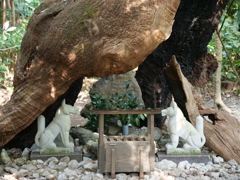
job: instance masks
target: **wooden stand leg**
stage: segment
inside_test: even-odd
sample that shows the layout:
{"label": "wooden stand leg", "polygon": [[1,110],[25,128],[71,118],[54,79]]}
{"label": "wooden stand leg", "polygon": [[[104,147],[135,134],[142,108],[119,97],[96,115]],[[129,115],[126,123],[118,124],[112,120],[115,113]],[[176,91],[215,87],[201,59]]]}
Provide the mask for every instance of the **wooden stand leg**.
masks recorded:
{"label": "wooden stand leg", "polygon": [[140,159],[139,163],[140,161],[139,168],[140,166],[139,170],[140,168],[139,177],[141,179],[145,178],[144,177],[143,166],[143,159],[142,154],[142,150],[140,147],[140,155],[139,159],[140,157],[139,161]]}
{"label": "wooden stand leg", "polygon": [[116,176],[115,171],[115,149],[112,149],[112,153],[111,162],[111,177],[113,180]]}

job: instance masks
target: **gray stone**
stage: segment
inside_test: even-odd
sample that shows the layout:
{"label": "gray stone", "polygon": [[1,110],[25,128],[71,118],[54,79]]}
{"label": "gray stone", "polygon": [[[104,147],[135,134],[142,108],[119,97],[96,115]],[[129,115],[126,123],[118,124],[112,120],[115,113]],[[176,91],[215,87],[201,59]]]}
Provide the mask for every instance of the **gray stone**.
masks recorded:
{"label": "gray stone", "polygon": [[66,173],[61,173],[60,175],[59,173],[58,179],[61,180],[68,180],[68,177],[64,174]]}
{"label": "gray stone", "polygon": [[88,174],[87,175],[83,175],[81,178],[81,180],[92,180],[92,175]]}
{"label": "gray stone", "polygon": [[24,158],[18,158],[13,161],[19,166],[21,166],[25,164],[26,163],[26,159]]}
{"label": "gray stone", "polygon": [[[139,129],[134,131],[129,134],[130,135],[146,136],[147,136],[147,129],[148,128],[144,127],[143,128],[139,130]],[[157,128],[159,127],[154,127],[154,140],[157,141],[162,137],[162,133],[161,129]]]}
{"label": "gray stone", "polygon": [[207,164],[208,165],[212,166],[214,164],[212,163],[214,162],[211,161],[207,162]]}
{"label": "gray stone", "polygon": [[29,148],[25,148],[22,153],[22,157],[23,157],[27,160],[31,159],[30,158],[30,149]]}
{"label": "gray stone", "polygon": [[162,130],[157,127],[154,127],[154,140],[157,141],[162,137]]}
{"label": "gray stone", "polygon": [[41,175],[45,170],[43,168],[41,169],[36,170],[36,174],[37,173]]}
{"label": "gray stone", "polygon": [[78,176],[76,172],[70,169],[66,168],[64,171],[64,173],[65,173],[67,177],[77,177]]}
{"label": "gray stone", "polygon": [[176,177],[180,176],[181,172],[180,169],[174,168],[168,172],[168,175],[175,177]]}
{"label": "gray stone", "polygon": [[52,174],[50,174],[45,177],[48,179],[56,179],[56,175]]}
{"label": "gray stone", "polygon": [[37,165],[37,160],[27,160],[27,164],[36,165]]}
{"label": "gray stone", "polygon": [[37,171],[37,167],[31,164],[29,164],[26,166],[26,170],[27,170],[31,172],[35,171],[36,169]]}
{"label": "gray stone", "polygon": [[10,167],[14,168],[18,170],[20,169],[19,166],[14,163],[10,163],[10,165],[9,163]]}
{"label": "gray stone", "polygon": [[228,165],[229,164],[232,166],[237,166],[239,164],[235,161],[237,160],[232,159],[228,161]]}
{"label": "gray stone", "polygon": [[210,172],[209,175],[209,177],[217,179],[218,177],[219,179],[219,172]]}
{"label": "gray stone", "polygon": [[95,162],[91,159],[87,157],[83,157],[83,162],[82,160],[79,164],[79,166],[84,167],[84,165],[88,164],[89,163],[93,163]]}
{"label": "gray stone", "polygon": [[8,154],[5,149],[2,149],[1,154],[1,160],[3,164],[7,164],[11,162],[12,162],[9,156],[8,155]]}
{"label": "gray stone", "polygon": [[187,164],[189,164],[189,162],[187,161],[183,161],[179,162],[177,167],[181,170],[184,170],[185,169]]}
{"label": "gray stone", "polygon": [[98,149],[98,142],[96,142],[91,140],[86,143],[86,144],[88,151],[89,151],[96,157],[97,157]]}
{"label": "gray stone", "polygon": [[185,178],[180,177],[176,177],[175,180],[185,180]]}
{"label": "gray stone", "polygon": [[63,170],[67,167],[67,163],[65,162],[60,162],[59,164],[54,167],[54,169],[59,170],[57,171],[62,171]]}
{"label": "gray stone", "polygon": [[98,166],[96,163],[89,162],[91,163],[88,163],[84,165],[84,169],[91,172],[97,172]]}
{"label": "gray stone", "polygon": [[69,156],[70,159],[75,159],[79,161],[82,161],[82,151],[78,149],[78,151],[76,148],[73,154],[53,154],[55,155],[47,154],[43,154],[45,155],[40,154],[39,150],[33,150],[31,153],[30,158],[31,160],[35,160],[39,159],[44,160],[44,161],[53,156],[58,159],[60,159],[66,156]]}
{"label": "gray stone", "polygon": [[181,172],[180,174],[180,178],[181,177],[186,179],[187,175],[185,172]]}
{"label": "gray stone", "polygon": [[33,173],[32,176],[34,179],[39,179],[39,177],[40,177],[38,173]]}
{"label": "gray stone", "polygon": [[29,172],[27,171],[29,170],[21,169],[17,172],[16,176],[17,174],[17,177],[23,177],[28,176]]}
{"label": "gray stone", "polygon": [[214,155],[212,155],[212,160],[214,164],[218,164],[224,162],[224,159],[222,157]]}
{"label": "gray stone", "polygon": [[73,136],[71,137],[78,138],[79,140],[80,145],[85,145],[89,140],[96,141],[98,140],[99,136],[99,134],[98,133],[94,133],[90,130],[84,128],[78,127],[73,127],[72,129],[71,127],[70,134]]}
{"label": "gray stone", "polygon": [[164,152],[159,152],[157,153],[158,159],[158,161],[162,161],[164,159],[170,160],[176,163],[180,163],[179,162],[187,160],[190,163],[194,163],[192,162],[199,163],[203,163],[205,164],[209,162],[210,160],[210,158],[207,152],[206,151],[202,151],[200,155],[168,155]]}
{"label": "gray stone", "polygon": [[79,164],[77,160],[71,160],[68,164],[68,168],[73,170],[78,168],[79,166]]}
{"label": "gray stone", "polygon": [[177,164],[172,161],[164,159],[161,161],[156,163],[155,166],[157,168],[163,170],[170,170],[178,166],[177,165]]}
{"label": "gray stone", "polygon": [[126,180],[127,179],[127,175],[123,173],[118,173],[120,174],[116,174],[116,179],[119,180]]}
{"label": "gray stone", "polygon": [[54,161],[50,161],[48,165],[50,168],[54,168],[57,164],[59,162]]}
{"label": "gray stone", "polygon": [[0,177],[4,172],[4,166],[2,165],[0,165]]}
{"label": "gray stone", "polygon": [[210,180],[211,178],[207,176],[202,176],[201,179],[197,179],[200,180]]}
{"label": "gray stone", "polygon": [[224,164],[223,167],[227,169],[230,169],[232,166],[229,164]]}
{"label": "gray stone", "polygon": [[59,163],[57,162],[59,162],[58,158],[54,157],[51,157],[49,158],[43,163],[47,165],[51,162]]}
{"label": "gray stone", "polygon": [[60,162],[64,162],[69,163],[70,161],[70,157],[68,156],[64,156],[66,157],[62,157],[60,160]]}
{"label": "gray stone", "polygon": [[43,164],[45,162],[43,160],[39,159],[35,160],[37,161],[37,164]]}
{"label": "gray stone", "polygon": [[48,170],[44,170],[41,174],[41,175],[46,177],[46,176],[50,175],[50,172]]}
{"label": "gray stone", "polygon": [[85,170],[86,169],[80,168],[72,170],[79,175],[83,174]]}
{"label": "gray stone", "polygon": [[11,174],[15,173],[15,174],[19,171],[17,169],[10,167],[6,167],[3,169],[7,172]]}
{"label": "gray stone", "polygon": [[[137,98],[139,103],[145,104],[144,103],[142,97],[141,89],[140,88],[131,70],[129,72],[122,74],[109,76],[102,78],[94,84],[90,90],[90,93],[94,93],[97,92],[101,94],[104,99],[105,97],[105,99],[110,95],[114,94],[117,92],[123,93],[124,94],[133,93]],[[126,84],[129,83],[129,86],[127,90],[126,89]]]}
{"label": "gray stone", "polygon": [[109,126],[108,133],[108,135],[116,135],[121,132],[121,127],[117,126]]}

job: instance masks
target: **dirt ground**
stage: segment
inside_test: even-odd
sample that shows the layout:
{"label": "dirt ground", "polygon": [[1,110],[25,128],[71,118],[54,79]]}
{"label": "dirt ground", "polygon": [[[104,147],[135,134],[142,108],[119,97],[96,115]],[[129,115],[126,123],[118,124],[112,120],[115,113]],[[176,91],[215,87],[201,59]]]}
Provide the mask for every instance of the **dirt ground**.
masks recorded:
{"label": "dirt ground", "polygon": [[[222,92],[222,96],[223,102],[232,110],[231,115],[237,118],[240,123],[240,96],[238,96],[232,92]],[[90,98],[88,93],[93,83],[97,81],[97,79],[95,78],[85,78],[84,80],[83,87],[81,91],[78,96],[78,98],[76,101],[75,106],[79,108],[80,112],[84,106],[88,103],[90,103]],[[205,88],[199,88],[197,92],[201,92],[202,97],[204,101],[204,107],[207,108],[214,108],[213,93],[212,88],[208,88],[204,87]],[[10,88],[0,88],[0,106],[5,104],[10,98],[11,94],[11,92]],[[88,120],[77,113],[76,115],[71,115],[72,122],[72,126],[84,126]]]}

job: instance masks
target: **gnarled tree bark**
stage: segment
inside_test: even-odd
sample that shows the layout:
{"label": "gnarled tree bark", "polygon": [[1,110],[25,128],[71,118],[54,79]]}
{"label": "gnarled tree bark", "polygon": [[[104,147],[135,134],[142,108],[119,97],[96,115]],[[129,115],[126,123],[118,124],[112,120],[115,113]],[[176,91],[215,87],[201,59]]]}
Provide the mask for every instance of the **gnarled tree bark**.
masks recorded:
{"label": "gnarled tree bark", "polygon": [[175,14],[177,10],[180,0],[156,0],[142,1],[114,0],[109,3],[103,0],[48,0],[41,4],[35,11],[28,25],[26,33],[22,41],[20,58],[17,62],[15,69],[14,86],[14,92],[9,102],[0,108],[0,148],[4,145],[18,133],[32,123],[47,107],[55,102],[60,95],[64,94],[72,83],[80,77],[89,76],[98,76],[102,77],[108,75],[124,73],[138,66],[159,44],[170,36]]}
{"label": "gnarled tree bark", "polygon": [[[166,79],[164,76],[163,70],[168,64],[172,56],[175,55],[181,67],[183,73],[192,84],[203,84],[203,80],[207,81],[215,71],[217,67],[216,59],[211,55],[207,53],[207,45],[211,39],[214,32],[219,22],[222,12],[225,7],[228,0],[221,1],[215,0],[181,0],[175,19],[171,36],[154,50],[152,54],[148,56],[144,62],[140,65],[136,74],[136,78],[142,91],[144,103],[145,102],[145,107],[156,108],[154,107],[165,108],[169,106],[171,99],[171,93],[169,90]],[[155,125],[161,127],[165,121],[164,117],[157,115],[155,117]]]}

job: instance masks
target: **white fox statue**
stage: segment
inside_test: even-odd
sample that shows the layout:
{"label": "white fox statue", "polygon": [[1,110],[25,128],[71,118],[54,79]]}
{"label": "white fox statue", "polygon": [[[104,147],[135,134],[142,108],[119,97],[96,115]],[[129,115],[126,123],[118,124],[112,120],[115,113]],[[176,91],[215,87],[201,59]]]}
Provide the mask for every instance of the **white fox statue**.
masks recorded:
{"label": "white fox statue", "polygon": [[35,137],[35,142],[37,146],[41,149],[48,148],[57,148],[55,143],[54,142],[54,141],[59,134],[61,135],[62,142],[65,147],[69,148],[73,148],[74,144],[73,143],[69,141],[69,132],[71,127],[71,123],[70,114],[75,114],[79,112],[79,108],[66,104],[64,99],[62,102],[62,104],[57,111],[51,123],[46,127],[45,126],[45,117],[42,115],[39,116],[37,122],[38,120],[38,129],[37,133]]}
{"label": "white fox statue", "polygon": [[185,149],[196,148],[200,148],[204,145],[206,141],[205,137],[203,133],[203,118],[200,116],[196,117],[196,130],[191,123],[187,121],[182,112],[177,105],[176,102],[172,101],[170,106],[166,109],[162,110],[162,116],[164,116],[168,115],[169,117],[168,125],[167,125],[171,135],[170,134],[171,143],[167,143],[166,146],[167,149],[173,149],[177,148],[179,141],[179,137],[183,138],[186,142],[183,147]]}

